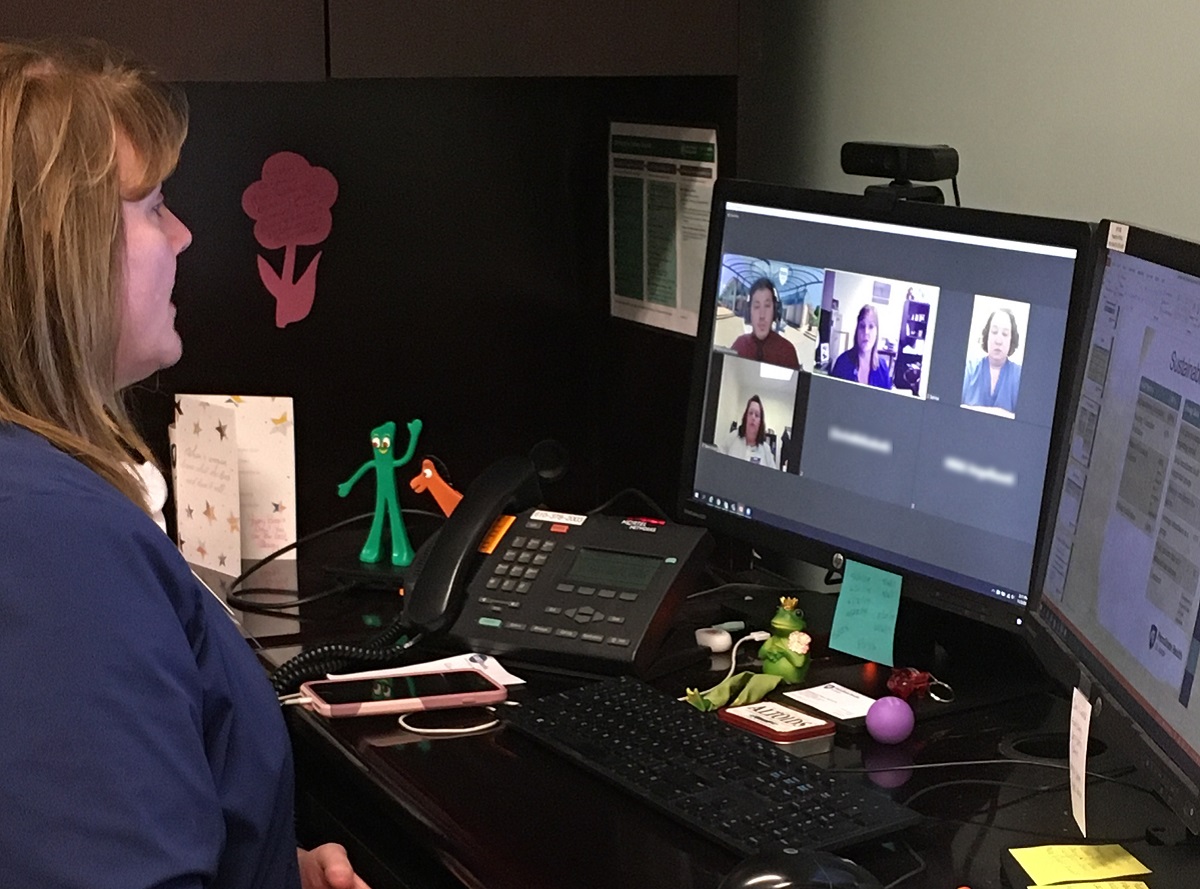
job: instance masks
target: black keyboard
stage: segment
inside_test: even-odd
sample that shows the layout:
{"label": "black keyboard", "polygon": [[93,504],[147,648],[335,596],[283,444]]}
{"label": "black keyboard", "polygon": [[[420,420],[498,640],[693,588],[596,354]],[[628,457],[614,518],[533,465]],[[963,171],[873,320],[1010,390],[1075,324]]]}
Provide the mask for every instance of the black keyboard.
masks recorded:
{"label": "black keyboard", "polygon": [[504,709],[508,724],[713,841],[743,855],[779,846],[835,851],[918,823],[920,815],[842,775],[832,774],[779,748],[773,743],[722,722],[712,713],[703,713],[635,679],[623,677],[577,688]]}

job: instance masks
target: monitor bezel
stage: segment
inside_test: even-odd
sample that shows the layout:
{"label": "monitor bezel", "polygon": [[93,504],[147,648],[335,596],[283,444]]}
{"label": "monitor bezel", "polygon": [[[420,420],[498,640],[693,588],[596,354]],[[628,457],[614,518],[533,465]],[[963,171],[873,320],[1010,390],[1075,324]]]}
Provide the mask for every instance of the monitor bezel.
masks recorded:
{"label": "monitor bezel", "polygon": [[[702,431],[703,412],[714,333],[714,318],[724,237],[725,207],[730,203],[762,206],[829,216],[1074,249],[1076,254],[1064,342],[1063,363],[1056,395],[1053,428],[1060,430],[1067,414],[1071,380],[1079,358],[1081,315],[1088,297],[1094,226],[1086,222],[999,212],[807,189],[737,179],[719,179],[714,186],[690,390],[677,512],[682,521],[703,525],[715,533],[748,543],[755,548],[837,572],[846,558],[903,574],[902,597],[924,603],[960,617],[1017,633],[1025,623],[1026,607],[1005,602],[908,568],[891,564],[847,547],[805,537],[698,502],[693,495]],[[1045,511],[1050,490],[1049,468],[1057,465],[1061,444],[1055,434],[1051,441],[1036,538],[1040,542],[1046,526]],[[1035,550],[1027,588],[1032,595],[1040,547]]]}
{"label": "monitor bezel", "polygon": [[[1200,759],[1189,756],[1139,699],[1075,631],[1062,626],[1066,616],[1043,595],[1054,525],[1047,521],[1043,546],[1038,549],[1036,584],[1031,590],[1025,636],[1034,654],[1064,688],[1079,687],[1091,701],[1104,700],[1110,705],[1104,719],[1114,742],[1133,758],[1141,779],[1170,807],[1191,832],[1200,835],[1200,807],[1196,804],[1200,782]],[[1072,383],[1068,417],[1061,433],[1062,443],[1047,492],[1052,498],[1043,509],[1043,516],[1055,516],[1069,464],[1069,441],[1082,391],[1084,375],[1103,284],[1103,274],[1111,247],[1108,233],[1114,224],[1122,226],[1120,252],[1200,279],[1200,244],[1152,230],[1106,219],[1099,224],[1092,263],[1090,290]]]}

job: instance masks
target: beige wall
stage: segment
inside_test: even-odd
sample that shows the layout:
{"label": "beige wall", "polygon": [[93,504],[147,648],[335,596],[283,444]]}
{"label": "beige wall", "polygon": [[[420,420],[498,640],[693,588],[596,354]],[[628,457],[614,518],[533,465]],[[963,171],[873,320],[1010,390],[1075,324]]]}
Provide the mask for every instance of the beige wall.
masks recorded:
{"label": "beige wall", "polygon": [[744,96],[739,118],[739,172],[741,176],[840,191],[859,191],[871,181],[840,173],[840,144],[853,140],[951,144],[960,152],[959,184],[965,206],[1095,220],[1111,216],[1200,241],[1200,2],[1171,0],[1145,5],[1102,0],[1007,0],[993,3],[949,0],[766,0],[760,68],[754,96]]}

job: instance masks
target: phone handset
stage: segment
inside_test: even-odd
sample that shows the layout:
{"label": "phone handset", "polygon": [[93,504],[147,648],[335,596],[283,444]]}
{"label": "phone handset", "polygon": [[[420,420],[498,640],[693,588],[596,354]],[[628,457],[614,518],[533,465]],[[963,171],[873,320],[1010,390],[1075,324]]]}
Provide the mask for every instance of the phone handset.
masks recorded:
{"label": "phone handset", "polygon": [[519,512],[539,504],[542,498],[538,471],[531,459],[524,457],[506,457],[491,465],[468,486],[461,501],[440,529],[429,553],[411,586],[405,593],[401,622],[424,634],[435,633],[450,626],[457,618],[466,599],[468,582],[482,558],[478,551],[480,544],[496,518],[505,512]]}

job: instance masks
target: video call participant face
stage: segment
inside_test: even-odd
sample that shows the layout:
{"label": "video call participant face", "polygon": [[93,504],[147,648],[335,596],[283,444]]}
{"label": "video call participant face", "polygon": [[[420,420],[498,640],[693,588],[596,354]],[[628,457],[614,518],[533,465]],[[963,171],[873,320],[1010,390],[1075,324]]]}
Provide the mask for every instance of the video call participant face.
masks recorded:
{"label": "video call participant face", "polygon": [[856,331],[856,344],[859,355],[869,355],[875,347],[878,339],[878,320],[874,309],[870,306],[864,306],[859,314]]}
{"label": "video call participant face", "polygon": [[748,402],[744,415],[744,437],[747,442],[753,444],[758,444],[760,439],[762,427],[762,405],[755,397]]}
{"label": "video call participant face", "polygon": [[753,335],[760,340],[766,339],[771,330],[774,319],[775,309],[775,294],[769,287],[759,287],[750,293],[750,319]]}
{"label": "video call participant face", "polygon": [[994,366],[998,367],[1003,365],[1016,349],[1013,335],[1015,327],[1014,320],[1010,312],[1006,309],[993,312],[984,333],[984,343],[990,363]]}

